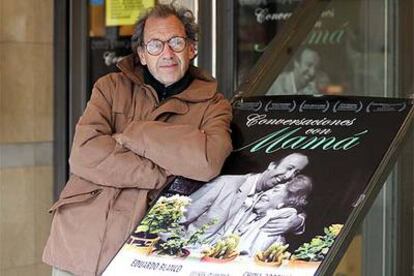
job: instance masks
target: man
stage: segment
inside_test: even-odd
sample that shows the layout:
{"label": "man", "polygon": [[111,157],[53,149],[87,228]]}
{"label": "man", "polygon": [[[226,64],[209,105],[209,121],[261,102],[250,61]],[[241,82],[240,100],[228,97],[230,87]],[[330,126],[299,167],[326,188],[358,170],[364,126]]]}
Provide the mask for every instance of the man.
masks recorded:
{"label": "man", "polygon": [[278,220],[292,217],[301,213],[308,202],[307,200],[312,190],[312,182],[310,178],[304,175],[298,175],[286,184],[280,184],[273,188],[268,190],[261,194],[256,202],[250,207],[246,209],[241,208],[233,222],[234,226],[229,229],[232,233],[238,234],[240,238],[239,246],[241,254],[247,254],[251,257],[259,251],[266,250],[269,246],[275,242],[285,243],[285,232],[281,231],[270,237],[264,230],[267,223],[271,220]]}
{"label": "man", "polygon": [[70,158],[71,176],[59,199],[50,209],[54,214],[50,235],[43,256],[45,262],[55,267],[54,272],[58,275],[95,275],[101,273],[146,212],[148,200],[152,198],[176,175],[202,181],[207,181],[219,174],[225,158],[232,152],[229,126],[231,119],[231,107],[221,94],[217,93],[217,83],[213,78],[189,64],[196,54],[195,45],[197,31],[193,15],[189,10],[168,5],[157,5],[139,19],[132,41],[135,53],[119,62],[120,73],[112,73],[98,80],[94,86],[91,98],[84,113],[78,122]]}
{"label": "man", "polygon": [[314,94],[318,93],[314,80],[320,63],[320,57],[318,53],[314,50],[310,48],[304,48],[298,55],[299,58],[295,58],[293,62],[293,70],[291,71],[281,73],[280,75],[272,85],[269,90],[266,94],[269,95],[301,94]]}
{"label": "man", "polygon": [[[208,228],[205,234],[206,239],[213,243],[227,232],[233,226],[236,215],[240,209],[247,209],[254,204],[261,193],[281,184],[289,181],[295,177],[298,173],[306,167],[309,162],[307,156],[299,153],[293,153],[282,159],[279,163],[275,162],[271,162],[266,170],[259,174],[235,175],[227,175],[219,177],[211,182],[206,184],[190,196],[193,203],[187,208],[184,224],[187,225],[188,233],[192,233],[205,224],[214,220],[218,221],[215,224]],[[304,219],[296,215],[285,219],[280,219],[273,223],[268,221],[269,235],[278,235],[279,233],[298,232],[303,228]]]}

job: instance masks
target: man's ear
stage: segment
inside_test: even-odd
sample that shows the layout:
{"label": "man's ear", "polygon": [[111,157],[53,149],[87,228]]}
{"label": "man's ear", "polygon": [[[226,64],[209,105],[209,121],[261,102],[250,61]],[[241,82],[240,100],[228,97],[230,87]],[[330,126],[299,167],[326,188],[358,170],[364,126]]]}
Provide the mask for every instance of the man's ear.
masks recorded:
{"label": "man's ear", "polygon": [[271,170],[276,168],[278,164],[279,163],[274,161],[270,163],[269,164],[267,170]]}
{"label": "man's ear", "polygon": [[197,53],[196,52],[196,47],[194,43],[190,43],[189,46],[189,59],[192,60],[195,58]]}
{"label": "man's ear", "polygon": [[137,53],[139,58],[142,65],[146,65],[145,51],[140,45],[137,49]]}

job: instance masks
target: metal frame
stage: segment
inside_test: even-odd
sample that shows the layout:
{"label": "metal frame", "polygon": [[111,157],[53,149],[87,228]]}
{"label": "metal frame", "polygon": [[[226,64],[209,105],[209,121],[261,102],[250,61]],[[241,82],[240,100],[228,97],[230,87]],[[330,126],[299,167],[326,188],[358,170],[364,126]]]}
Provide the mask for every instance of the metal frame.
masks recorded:
{"label": "metal frame", "polygon": [[88,10],[87,1],[77,0],[55,0],[54,3],[54,105],[54,144],[53,148],[54,164],[54,199],[56,199],[65,185],[68,178],[69,168],[68,161],[70,148],[76,124],[85,107],[87,99],[87,81],[88,77],[87,64],[88,40],[87,29],[88,31],[87,14]]}
{"label": "metal frame", "polygon": [[[362,224],[362,271],[363,275],[395,275],[396,261],[395,257],[397,253],[396,242],[397,238],[396,233],[396,228],[399,223],[388,223],[396,220],[396,214],[398,210],[396,194],[398,190],[397,175],[396,165],[382,187],[365,218]],[[387,58],[386,65],[398,64],[398,38],[396,37],[398,30],[396,27],[399,23],[394,20],[386,20],[393,17],[397,10],[397,2],[383,1],[384,6],[384,10],[378,10],[378,2],[374,0],[367,0],[363,2],[365,10],[369,11],[376,7],[378,17],[384,16],[384,36],[386,48],[383,55]],[[397,74],[394,74],[396,70],[391,66],[387,66],[384,70],[385,84],[383,96],[397,97],[399,88]],[[375,29],[376,16],[366,16],[364,19],[364,24],[367,28],[367,33],[373,33]],[[367,36],[364,42],[364,46],[368,52],[375,51],[371,42]],[[365,80],[364,87],[365,91],[377,92],[370,88],[371,83]],[[371,68],[369,58],[364,65],[367,69]]]}
{"label": "metal frame", "polygon": [[[414,275],[414,256],[413,252],[414,240],[413,236],[414,230],[413,224],[414,218],[413,202],[414,194],[414,190],[413,186],[414,180],[414,126],[411,126],[410,135],[407,140],[406,146],[397,163],[397,177],[398,189],[394,200],[397,206],[396,209],[396,240],[395,242],[396,250],[395,258],[396,262],[394,275]],[[399,28],[398,32],[400,35],[397,40],[399,41],[398,73],[397,75],[399,96],[406,97],[414,97],[414,5],[413,1],[406,1],[400,0],[398,8]]]}
{"label": "metal frame", "polygon": [[211,29],[212,23],[212,13],[213,15],[212,6],[212,1],[204,1],[198,0],[199,9],[198,16],[198,20],[200,28],[200,35],[198,43],[198,67],[202,68],[212,74],[213,69],[212,56],[212,33]]}
{"label": "metal frame", "polygon": [[414,241],[413,236],[414,230],[413,223],[414,219],[413,204],[414,188],[413,190],[414,174],[413,170],[414,164],[414,127],[411,126],[410,134],[407,139],[408,143],[406,143],[404,150],[401,155],[397,164],[397,171],[399,172],[397,176],[398,189],[394,201],[396,205],[396,216],[395,233],[396,237],[395,242],[396,253],[394,257],[395,263],[394,275],[414,275],[414,256],[413,251]]}
{"label": "metal frame", "polygon": [[69,76],[70,80],[69,85],[69,142],[72,143],[72,139],[77,121],[82,114],[84,109],[85,109],[88,98],[88,87],[87,83],[88,77],[87,63],[88,59],[88,1],[78,0],[72,0],[70,3],[70,30],[69,53],[70,51]]}
{"label": "metal frame", "polygon": [[[413,235],[414,229],[413,225],[414,217],[413,206],[414,158],[414,129],[411,125],[404,149],[399,157],[396,165],[383,190],[374,204],[375,206],[366,218],[363,229],[364,242],[363,247],[363,275],[414,275],[413,248],[414,242]],[[388,17],[398,19],[393,29],[388,40],[392,42],[393,53],[395,57],[392,64],[393,68],[390,76],[394,81],[394,86],[390,87],[392,97],[412,97],[414,92],[414,54],[412,50],[414,46],[414,21],[413,17],[414,11],[414,3],[409,1],[392,2],[388,12]]]}
{"label": "metal frame", "polygon": [[216,26],[217,38],[216,46],[217,52],[216,68],[219,91],[224,94],[228,98],[232,98],[236,83],[235,62],[236,62],[235,55],[236,55],[235,46],[234,18],[235,12],[235,4],[233,0],[221,1],[217,0],[216,8],[217,28]]}
{"label": "metal frame", "polygon": [[69,84],[68,71],[69,56],[67,55],[69,39],[68,25],[69,13],[69,0],[54,0],[54,39],[53,43],[54,47],[53,57],[54,73],[54,81],[53,85],[54,93],[54,117],[53,128],[54,132],[53,147],[54,186],[53,195],[56,200],[68,177],[68,154],[69,150],[68,131],[68,106],[69,92],[68,88]]}

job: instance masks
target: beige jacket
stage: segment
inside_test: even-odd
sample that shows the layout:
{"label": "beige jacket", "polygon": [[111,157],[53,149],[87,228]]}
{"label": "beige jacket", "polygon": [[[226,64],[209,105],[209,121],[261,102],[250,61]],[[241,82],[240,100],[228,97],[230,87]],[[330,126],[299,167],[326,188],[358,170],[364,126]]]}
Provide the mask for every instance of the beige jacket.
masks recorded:
{"label": "beige jacket", "polygon": [[[218,175],[225,159],[231,153],[231,142],[229,126],[231,119],[231,106],[225,98],[216,92],[217,84],[213,79],[194,67],[189,68],[195,79],[186,90],[160,103],[155,92],[150,86],[143,84],[142,69],[135,56],[129,56],[118,64],[121,72],[107,75],[98,80],[94,86],[91,98],[84,113],[77,124],[70,160],[71,175],[58,201],[50,208],[54,215],[50,235],[42,257],[45,262],[60,269],[72,272],[76,275],[91,275],[100,274],[146,212],[149,195],[156,193],[165,186],[170,176],[177,175],[203,181],[207,181]],[[119,143],[114,140],[115,134],[117,136]]]}

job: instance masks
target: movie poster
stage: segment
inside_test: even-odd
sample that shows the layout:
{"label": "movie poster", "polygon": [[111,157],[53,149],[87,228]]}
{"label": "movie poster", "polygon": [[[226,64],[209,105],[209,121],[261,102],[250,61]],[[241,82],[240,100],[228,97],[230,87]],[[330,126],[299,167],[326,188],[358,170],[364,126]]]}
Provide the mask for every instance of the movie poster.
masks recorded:
{"label": "movie poster", "polygon": [[263,96],[237,99],[233,104],[234,111],[233,134],[234,151],[226,162],[221,175],[206,184],[179,177],[164,191],[109,265],[103,275],[314,275],[329,254],[338,252],[330,250],[338,244],[339,238],[355,226],[352,222],[369,199],[376,196],[370,191],[384,183],[375,183],[372,176],[383,173],[384,166],[389,163],[413,115],[412,100],[359,97],[315,96]]}

